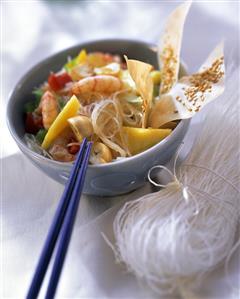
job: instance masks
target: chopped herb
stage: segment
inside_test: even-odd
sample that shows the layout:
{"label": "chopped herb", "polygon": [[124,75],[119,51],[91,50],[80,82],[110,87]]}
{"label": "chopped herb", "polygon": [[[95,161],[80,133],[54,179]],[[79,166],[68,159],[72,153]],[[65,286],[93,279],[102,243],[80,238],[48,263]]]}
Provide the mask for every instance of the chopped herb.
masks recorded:
{"label": "chopped herb", "polygon": [[159,95],[159,91],[160,85],[156,84],[158,85],[154,84],[153,97],[157,97]]}
{"label": "chopped herb", "polygon": [[40,102],[41,98],[42,97],[44,92],[42,91],[44,90],[39,89],[35,89],[33,92],[33,93],[35,96],[36,101],[38,101],[38,104]]}
{"label": "chopped herb", "polygon": [[34,111],[38,106],[40,102],[42,96],[44,92],[40,89],[35,89],[33,92],[33,93],[35,97],[35,99],[31,101],[26,103],[24,106],[24,112],[27,113],[34,112]]}
{"label": "chopped herb", "polygon": [[66,102],[63,98],[59,97],[58,98],[58,103],[60,110],[62,110],[66,104]]}
{"label": "chopped herb", "polygon": [[84,49],[82,50],[81,50],[77,56],[72,59],[70,58],[66,64],[64,65],[64,69],[68,72],[70,72],[72,68],[79,64],[84,63],[86,61],[87,57],[87,53],[85,49]]}
{"label": "chopped herb", "polygon": [[24,111],[25,113],[29,113],[33,112],[36,108],[36,104],[35,101],[30,101],[32,102],[27,102],[24,106]]}
{"label": "chopped herb", "polygon": [[68,72],[70,72],[73,67],[76,66],[77,62],[77,57],[74,58],[70,60],[64,65],[64,69]]}
{"label": "chopped herb", "polygon": [[44,139],[46,134],[47,134],[47,130],[45,129],[40,129],[36,135],[36,139],[41,145]]}

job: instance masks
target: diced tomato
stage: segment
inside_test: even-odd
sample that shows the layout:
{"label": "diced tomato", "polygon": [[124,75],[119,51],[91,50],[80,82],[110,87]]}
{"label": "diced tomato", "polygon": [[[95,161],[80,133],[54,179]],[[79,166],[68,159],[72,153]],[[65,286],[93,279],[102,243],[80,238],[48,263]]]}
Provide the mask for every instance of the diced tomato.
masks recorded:
{"label": "diced tomato", "polygon": [[35,113],[30,112],[26,114],[25,125],[25,129],[27,133],[36,134],[42,127],[43,129],[42,117],[39,115]]}
{"label": "diced tomato", "polygon": [[62,89],[66,84],[67,83],[72,81],[72,79],[68,73],[66,72],[64,73],[63,73],[57,76],[57,80],[59,84],[61,87]]}
{"label": "diced tomato", "polygon": [[48,78],[48,82],[51,88],[55,91],[59,90],[60,89],[59,84],[56,78],[57,78],[55,74],[51,73]]}
{"label": "diced tomato", "polygon": [[79,151],[80,147],[79,145],[75,144],[72,145],[68,147],[68,152],[73,155],[74,155]]}
{"label": "diced tomato", "polygon": [[69,75],[69,74],[65,72],[66,73],[59,74],[57,75],[53,73],[50,74],[48,78],[48,82],[53,91],[57,91],[63,89],[66,84],[67,83],[72,81],[72,79]]}

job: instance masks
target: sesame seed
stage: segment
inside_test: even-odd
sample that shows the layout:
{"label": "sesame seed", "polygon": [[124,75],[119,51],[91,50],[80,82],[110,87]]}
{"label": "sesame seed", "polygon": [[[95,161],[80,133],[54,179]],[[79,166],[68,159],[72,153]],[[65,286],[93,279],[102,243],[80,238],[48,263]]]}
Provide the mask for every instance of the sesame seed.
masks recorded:
{"label": "sesame seed", "polygon": [[[194,107],[199,97],[202,103],[205,101],[205,93],[207,92],[211,92],[213,84],[217,84],[224,74],[225,73],[221,71],[221,69],[223,62],[223,57],[220,58],[215,60],[210,67],[199,73],[192,75],[189,80],[191,85],[191,86],[186,89],[184,93],[186,97],[188,102],[193,102]],[[197,113],[201,107],[202,106],[198,106],[195,110]]]}
{"label": "sesame seed", "polygon": [[175,75],[175,71],[177,63],[177,58],[174,52],[173,46],[169,45],[165,47],[161,56],[162,64],[162,77],[163,79],[161,84],[160,91],[162,94],[167,93],[171,88],[174,82],[176,74]]}

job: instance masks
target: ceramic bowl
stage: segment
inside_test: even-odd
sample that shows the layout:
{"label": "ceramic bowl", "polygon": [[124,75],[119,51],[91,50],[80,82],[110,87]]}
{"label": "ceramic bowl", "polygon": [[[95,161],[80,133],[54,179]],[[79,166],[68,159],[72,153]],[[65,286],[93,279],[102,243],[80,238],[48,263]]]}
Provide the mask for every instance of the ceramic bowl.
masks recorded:
{"label": "ceramic bowl", "polygon": [[[58,71],[66,61],[68,56],[74,57],[79,53],[80,49],[85,48],[88,52],[99,51],[112,53],[116,53],[121,55],[125,54],[130,58],[137,59],[151,64],[157,67],[157,61],[156,48],[154,45],[138,41],[113,39],[83,43],[60,52],[46,59],[39,63],[25,74],[13,90],[9,98],[7,112],[8,125],[11,133],[21,151],[40,169],[49,176],[60,183],[65,184],[68,178],[72,164],[53,161],[42,156],[34,152],[27,147],[24,138],[24,114],[23,110],[24,104],[32,98],[32,90],[46,80],[50,71]],[[112,196],[127,193],[143,185],[146,181],[148,170],[153,166],[159,164],[164,165],[169,161],[176,151],[187,131],[190,120],[182,120],[169,136],[162,141],[151,148],[137,155],[121,160],[101,165],[89,165],[87,172],[84,188],[84,194],[103,196]],[[181,64],[180,76],[186,73]]]}

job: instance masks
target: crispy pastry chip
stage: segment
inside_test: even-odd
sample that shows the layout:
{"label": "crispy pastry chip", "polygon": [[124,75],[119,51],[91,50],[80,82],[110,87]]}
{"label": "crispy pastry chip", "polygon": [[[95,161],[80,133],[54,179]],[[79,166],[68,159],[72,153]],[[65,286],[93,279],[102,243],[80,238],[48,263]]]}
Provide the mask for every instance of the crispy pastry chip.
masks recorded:
{"label": "crispy pastry chip", "polygon": [[178,7],[172,13],[167,20],[163,34],[158,46],[158,54],[159,64],[161,72],[161,77],[160,94],[164,94],[168,93],[173,86],[177,82],[180,62],[180,54],[182,39],[183,28],[187,14],[191,5],[191,0],[190,2],[186,2]]}
{"label": "crispy pastry chip", "polygon": [[198,72],[192,75],[183,77],[178,81],[176,85],[172,88],[168,94],[160,96],[160,98],[156,105],[153,107],[149,116],[149,126],[153,128],[159,128],[164,124],[174,120],[191,118],[197,112],[201,110],[206,105],[223,93],[224,89],[224,77],[225,71],[224,64],[223,43],[220,43],[209,56],[205,63],[201,66]]}
{"label": "crispy pastry chip", "polygon": [[127,64],[128,70],[132,78],[136,85],[136,88],[143,100],[143,104],[142,108],[143,112],[142,127],[146,128],[149,113],[152,106],[153,88],[153,81],[151,75],[150,77],[150,73],[153,67],[149,64],[136,60],[130,60],[125,56],[124,56]]}

